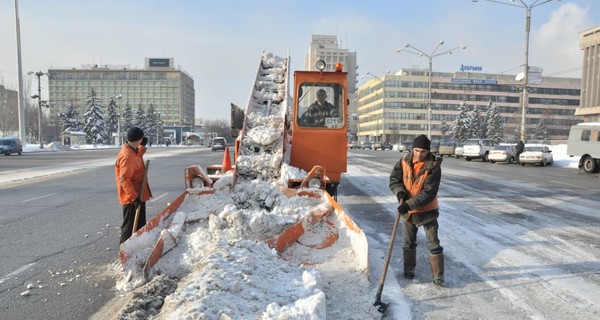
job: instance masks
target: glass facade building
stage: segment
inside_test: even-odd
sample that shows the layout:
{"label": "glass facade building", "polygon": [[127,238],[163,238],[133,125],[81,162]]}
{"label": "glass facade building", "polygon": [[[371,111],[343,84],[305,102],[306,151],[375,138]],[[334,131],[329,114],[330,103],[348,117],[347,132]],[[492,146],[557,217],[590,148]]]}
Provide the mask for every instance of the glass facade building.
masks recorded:
{"label": "glass facade building", "polygon": [[[359,124],[358,131],[359,141],[386,141],[394,143],[412,139],[419,134],[427,134],[428,100],[428,70],[420,69],[403,69],[393,75],[388,75],[368,80],[359,87],[357,92]],[[443,140],[440,128],[443,119],[451,129],[458,112],[458,107],[463,100],[470,107],[477,105],[480,110],[486,109],[491,102],[498,106],[504,125],[504,136],[507,141],[518,140],[515,135],[521,124],[521,100],[523,84],[516,80],[514,75],[481,73],[477,72],[432,72],[431,105],[431,127],[432,140]],[[550,139],[567,139],[570,126],[582,122],[582,117],[574,114],[579,105],[581,90],[581,79],[567,78],[543,77],[541,83],[528,85],[528,106],[526,110],[526,129],[527,139],[531,139],[537,124],[543,119],[547,126]]]}

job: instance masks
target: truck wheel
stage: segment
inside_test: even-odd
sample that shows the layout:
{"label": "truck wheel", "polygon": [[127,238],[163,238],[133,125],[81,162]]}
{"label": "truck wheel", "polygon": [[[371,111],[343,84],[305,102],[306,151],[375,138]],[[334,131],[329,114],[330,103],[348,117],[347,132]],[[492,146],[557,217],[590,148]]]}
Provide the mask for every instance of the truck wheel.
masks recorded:
{"label": "truck wheel", "polygon": [[589,156],[586,156],[582,161],[582,167],[585,173],[596,173],[599,171],[600,167],[595,159]]}
{"label": "truck wheel", "polygon": [[471,161],[471,158],[467,157],[464,159],[467,161]]}

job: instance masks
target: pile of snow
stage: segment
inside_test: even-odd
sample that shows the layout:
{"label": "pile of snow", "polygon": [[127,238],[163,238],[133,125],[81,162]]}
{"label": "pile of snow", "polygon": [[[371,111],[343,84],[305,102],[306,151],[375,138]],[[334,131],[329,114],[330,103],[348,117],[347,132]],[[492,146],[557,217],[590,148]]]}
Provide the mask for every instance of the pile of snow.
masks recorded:
{"label": "pile of snow", "polygon": [[[184,212],[191,222],[186,224],[177,246],[166,254],[150,272],[151,281],[134,290],[134,297],[121,312],[120,317],[130,319],[142,319],[155,314],[157,319],[197,319],[209,316],[217,316],[229,319],[247,318],[258,319],[367,319],[378,317],[378,313],[366,297],[372,297],[369,281],[365,273],[366,264],[359,263],[368,259],[359,253],[367,248],[358,247],[361,242],[330,214],[330,220],[340,232],[337,242],[332,246],[322,249],[313,249],[308,246],[321,242],[327,233],[322,224],[309,231],[281,255],[267,245],[266,240],[276,236],[292,223],[316,210],[331,211],[331,207],[324,197],[285,195],[281,191],[282,185],[256,180],[248,182],[242,181],[231,191],[223,187],[213,194],[195,195],[194,189],[175,213]],[[130,257],[125,267],[126,271],[117,285],[118,289],[128,291],[144,282],[141,269],[160,230],[153,230],[132,238],[123,244],[123,251],[140,253]],[[156,300],[156,292],[164,292],[164,303]],[[357,305],[354,309],[339,308],[340,305]],[[177,288],[172,294],[173,281],[177,282]]]}

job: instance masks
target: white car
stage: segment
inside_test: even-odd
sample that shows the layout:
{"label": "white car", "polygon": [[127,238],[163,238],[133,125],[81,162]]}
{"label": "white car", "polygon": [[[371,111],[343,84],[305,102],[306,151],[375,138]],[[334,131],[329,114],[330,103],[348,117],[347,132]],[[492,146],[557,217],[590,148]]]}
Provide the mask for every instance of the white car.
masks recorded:
{"label": "white car", "polygon": [[540,164],[541,166],[550,165],[553,163],[553,157],[551,151],[547,145],[525,145],[523,153],[520,154],[519,159],[520,164],[523,166],[526,164]]}
{"label": "white car", "polygon": [[488,155],[488,159],[491,163],[500,162],[506,162],[510,164],[516,162],[515,154],[515,150],[514,146],[510,145],[500,145],[490,151]]}

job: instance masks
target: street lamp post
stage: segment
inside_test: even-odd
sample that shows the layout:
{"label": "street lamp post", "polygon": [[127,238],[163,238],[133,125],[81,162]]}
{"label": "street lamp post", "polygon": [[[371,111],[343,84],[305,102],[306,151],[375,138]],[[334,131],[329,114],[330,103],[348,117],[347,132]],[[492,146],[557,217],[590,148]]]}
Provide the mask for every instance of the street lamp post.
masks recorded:
{"label": "street lamp post", "polygon": [[466,49],[466,45],[460,45],[456,47],[442,52],[436,53],[440,46],[444,44],[444,40],[438,42],[438,44],[432,52],[431,54],[427,54],[421,50],[415,47],[410,44],[405,44],[404,48],[398,48],[395,52],[405,52],[418,55],[422,57],[428,57],[428,96],[427,119],[427,135],[430,140],[431,138],[431,122],[432,114],[431,97],[432,89],[431,91],[432,83],[432,62],[433,58],[441,55],[450,54],[457,49]]}
{"label": "street lamp post", "polygon": [[113,100],[115,105],[117,106],[118,117],[117,126],[117,139],[115,142],[118,146],[122,145],[122,138],[121,140],[122,134],[120,124],[121,115],[120,104],[121,103],[117,104],[117,103],[115,100],[115,99],[120,100],[122,97],[122,95],[118,94],[120,95],[112,96],[111,95],[111,100]]}
{"label": "street lamp post", "polygon": [[158,112],[158,119],[156,123],[156,145],[158,146],[160,143],[159,136],[160,126],[161,118],[161,114],[162,113]]}
{"label": "street lamp post", "polygon": [[41,110],[43,105],[47,107],[48,107],[47,102],[48,101],[42,101],[41,98],[41,76],[46,75],[48,74],[41,71],[37,71],[39,72],[28,72],[28,74],[37,76],[38,88],[38,94],[31,97],[33,99],[38,99],[38,133],[40,145],[40,149],[43,149],[42,128],[42,112]]}
{"label": "street lamp post", "polygon": [[[529,77],[529,67],[528,63],[529,47],[529,38],[531,18],[531,10],[535,7],[539,6],[552,1],[557,2],[561,0],[542,0],[544,1],[536,0],[529,5],[522,0],[507,2],[503,2],[499,0],[483,0],[485,1],[516,7],[524,8],[526,12],[525,27],[525,53],[524,74],[522,90],[521,106],[522,110],[521,125],[521,135],[520,140],[525,141],[526,139],[526,131],[525,127],[526,121],[526,109],[528,105],[528,94],[527,89]],[[472,2],[477,2],[480,0],[472,0]]]}

